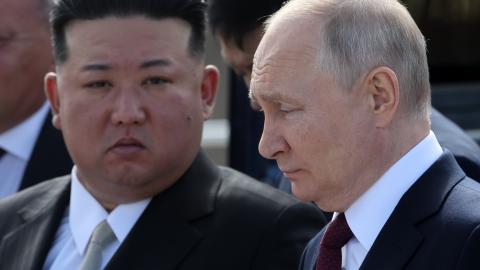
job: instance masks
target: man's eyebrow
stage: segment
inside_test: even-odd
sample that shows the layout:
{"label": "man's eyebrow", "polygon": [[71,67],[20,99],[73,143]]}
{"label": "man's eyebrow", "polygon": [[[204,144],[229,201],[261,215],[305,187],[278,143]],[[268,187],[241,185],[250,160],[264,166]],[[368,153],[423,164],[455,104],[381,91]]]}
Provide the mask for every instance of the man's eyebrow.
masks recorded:
{"label": "man's eyebrow", "polygon": [[[258,95],[258,99],[259,98],[262,100],[273,103],[285,102],[289,102],[293,103],[294,101],[293,99],[289,97],[279,93],[261,93]],[[256,99],[253,95],[251,98],[255,101],[257,101],[257,97]]]}
{"label": "man's eyebrow", "polygon": [[155,60],[151,60],[143,62],[140,66],[141,69],[153,67],[164,67],[172,65],[172,63],[170,60],[164,59],[153,59]]}
{"label": "man's eyebrow", "polygon": [[[140,69],[141,69],[153,67],[164,67],[172,65],[172,61],[165,59],[155,59],[153,60],[146,61],[142,63],[141,62]],[[98,63],[94,64],[88,64],[82,67],[80,71],[106,71],[112,69],[112,65],[108,64]]]}
{"label": "man's eyebrow", "polygon": [[107,64],[90,64],[83,66],[81,69],[81,71],[103,71],[110,70],[112,68],[111,65]]}

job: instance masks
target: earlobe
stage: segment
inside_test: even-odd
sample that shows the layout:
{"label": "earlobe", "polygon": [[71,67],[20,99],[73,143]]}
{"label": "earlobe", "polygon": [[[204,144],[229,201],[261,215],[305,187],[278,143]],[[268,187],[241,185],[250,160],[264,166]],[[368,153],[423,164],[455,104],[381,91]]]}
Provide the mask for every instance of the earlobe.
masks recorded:
{"label": "earlobe", "polygon": [[381,128],[389,126],[397,110],[399,102],[399,86],[397,77],[394,71],[387,67],[378,67],[370,72],[367,76],[367,80],[366,81],[369,92],[369,98],[371,110],[375,114],[376,122],[376,126]]}
{"label": "earlobe", "polygon": [[215,103],[217,88],[219,78],[219,74],[218,70],[215,66],[209,65],[205,67],[201,87],[201,95],[203,106],[203,116],[206,121],[212,114]]}
{"label": "earlobe", "polygon": [[58,129],[61,129],[61,123],[59,114],[60,106],[60,102],[58,92],[58,87],[57,76],[54,72],[50,72],[46,74],[44,81],[44,89],[46,97],[49,102],[52,114],[52,122],[54,126]]}

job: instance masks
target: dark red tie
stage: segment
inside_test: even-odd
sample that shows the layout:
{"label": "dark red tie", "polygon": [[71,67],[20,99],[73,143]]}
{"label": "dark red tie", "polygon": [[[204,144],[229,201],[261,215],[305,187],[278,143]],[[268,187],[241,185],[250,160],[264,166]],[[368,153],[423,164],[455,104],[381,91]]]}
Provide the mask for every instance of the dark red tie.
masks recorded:
{"label": "dark red tie", "polygon": [[341,248],[349,241],[353,234],[348,225],[345,217],[344,213],[341,213],[329,224],[323,237],[320,244],[320,249],[318,259],[317,258],[316,270],[340,270],[342,258],[341,253]]}

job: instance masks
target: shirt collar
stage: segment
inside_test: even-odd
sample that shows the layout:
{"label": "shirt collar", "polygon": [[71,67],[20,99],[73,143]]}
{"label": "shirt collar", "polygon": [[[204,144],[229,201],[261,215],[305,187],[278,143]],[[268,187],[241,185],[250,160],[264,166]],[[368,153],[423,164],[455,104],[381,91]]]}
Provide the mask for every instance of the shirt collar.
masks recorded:
{"label": "shirt collar", "polygon": [[72,180],[71,189],[69,215],[69,224],[75,244],[79,253],[83,255],[86,250],[90,237],[97,225],[106,219],[117,239],[121,244],[144,211],[151,200],[150,198],[131,203],[119,205],[109,214],[85,188],[78,179],[76,171],[76,166],[74,166],[71,176]]}
{"label": "shirt collar", "polygon": [[381,178],[373,185],[344,212],[348,223],[353,233],[364,248],[368,251],[372,246],[375,240],[396,206],[404,194],[441,155],[443,151],[432,131],[430,131],[429,135],[416,145],[391,167],[387,170]]}
{"label": "shirt collar", "polygon": [[48,103],[45,102],[42,107],[29,117],[19,124],[12,128],[0,134],[0,147],[4,149],[8,153],[16,156],[26,161],[28,161],[35,144],[38,137],[46,116],[49,108]]}

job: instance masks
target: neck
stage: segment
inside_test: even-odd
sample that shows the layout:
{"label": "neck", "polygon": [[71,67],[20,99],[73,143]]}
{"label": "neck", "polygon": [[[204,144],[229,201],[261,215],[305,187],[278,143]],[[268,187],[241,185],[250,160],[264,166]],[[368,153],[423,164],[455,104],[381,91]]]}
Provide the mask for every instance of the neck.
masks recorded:
{"label": "neck", "polygon": [[344,212],[363,194],[382,177],[382,175],[408,152],[428,135],[430,129],[427,121],[419,124],[418,119],[416,123],[410,123],[403,125],[397,125],[397,127],[390,127],[379,132],[375,140],[375,144],[372,148],[370,154],[365,155],[371,157],[364,166],[365,170],[359,172],[357,176],[357,180],[348,192],[350,199],[346,200],[342,207],[333,210],[337,212]]}

